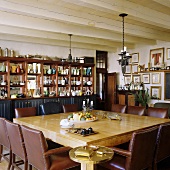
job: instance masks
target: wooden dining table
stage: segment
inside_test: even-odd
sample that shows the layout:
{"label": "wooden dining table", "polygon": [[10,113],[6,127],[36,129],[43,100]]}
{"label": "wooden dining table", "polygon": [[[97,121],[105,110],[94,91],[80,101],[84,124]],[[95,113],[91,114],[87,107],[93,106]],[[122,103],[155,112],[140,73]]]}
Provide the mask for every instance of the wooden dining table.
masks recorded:
{"label": "wooden dining table", "polygon": [[18,118],[13,119],[14,122],[23,125],[39,130],[43,132],[46,138],[49,138],[54,141],[65,146],[69,146],[73,148],[80,146],[92,145],[109,146],[114,146],[126,142],[130,140],[133,132],[142,129],[162,124],[163,123],[170,122],[170,119],[165,119],[146,116],[140,116],[136,115],[119,113],[121,120],[112,120],[102,115],[113,114],[116,114],[113,112],[101,111],[97,110],[93,110],[93,114],[98,115],[98,120],[89,122],[84,121],[78,122],[74,122],[74,128],[83,128],[87,129],[91,127],[97,133],[92,135],[87,136],[83,136],[79,134],[71,133],[66,128],[61,128],[60,123],[61,119],[67,118],[70,113],[66,113],[54,114],[38,116]]}

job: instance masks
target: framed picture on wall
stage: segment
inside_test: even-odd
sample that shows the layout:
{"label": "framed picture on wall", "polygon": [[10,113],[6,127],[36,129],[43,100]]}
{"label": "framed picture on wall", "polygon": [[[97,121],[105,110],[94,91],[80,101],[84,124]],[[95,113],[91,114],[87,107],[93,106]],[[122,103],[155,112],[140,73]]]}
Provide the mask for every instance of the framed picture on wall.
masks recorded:
{"label": "framed picture on wall", "polygon": [[133,75],[133,82],[136,83],[140,83],[141,82],[140,75]]}
{"label": "framed picture on wall", "polygon": [[124,76],[124,83],[126,84],[130,84],[132,80],[131,77],[131,75],[128,75]]}
{"label": "framed picture on wall", "polygon": [[160,73],[152,73],[152,83],[155,84],[160,84]]}
{"label": "framed picture on wall", "polygon": [[132,63],[138,63],[139,61],[139,53],[133,53],[131,54],[132,56],[132,60],[131,58]]}
{"label": "framed picture on wall", "polygon": [[130,64],[131,65],[127,65],[126,68],[126,72],[124,73],[128,74],[131,74],[132,70],[132,65]]}
{"label": "framed picture on wall", "polygon": [[161,64],[164,64],[164,48],[159,48],[155,49],[151,49],[150,52],[150,57],[149,61],[151,65],[151,67],[154,67],[161,66]]}
{"label": "framed picture on wall", "polygon": [[138,64],[134,64],[136,65],[132,65],[132,73],[134,73],[138,72]]}
{"label": "framed picture on wall", "polygon": [[151,86],[151,99],[159,99],[160,101],[161,97],[161,86]]}
{"label": "framed picture on wall", "polygon": [[170,48],[167,48],[166,54],[168,61],[170,58]]}
{"label": "framed picture on wall", "polygon": [[142,74],[142,82],[145,84],[149,84],[150,82],[150,74]]}

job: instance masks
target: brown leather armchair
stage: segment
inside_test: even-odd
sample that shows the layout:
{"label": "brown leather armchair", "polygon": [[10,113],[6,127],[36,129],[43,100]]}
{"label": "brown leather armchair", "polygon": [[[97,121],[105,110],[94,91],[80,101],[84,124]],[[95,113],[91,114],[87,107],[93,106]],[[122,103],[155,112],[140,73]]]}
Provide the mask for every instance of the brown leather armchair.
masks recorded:
{"label": "brown leather armchair", "polygon": [[127,111],[128,114],[133,114],[142,116],[145,115],[145,107],[141,106],[128,106]]}
{"label": "brown leather armchair", "polygon": [[36,116],[36,107],[28,107],[26,108],[15,108],[15,118],[26,117],[32,116]]}
{"label": "brown leather armchair", "polygon": [[38,130],[33,129],[25,126],[21,126],[24,138],[26,149],[27,150],[29,167],[31,168],[33,166],[38,169],[43,170],[60,170],[72,168],[79,168],[80,164],[72,161],[69,157],[68,151],[72,148],[68,147],[63,147],[55,149],[49,150],[48,151],[48,146],[44,136],[42,132]]}
{"label": "brown leather armchair", "polygon": [[152,117],[163,118],[168,118],[168,108],[159,108],[149,107],[147,111],[147,115]]}
{"label": "brown leather armchair", "polygon": [[[9,170],[11,166],[12,162],[12,153],[10,145],[8,136],[7,131],[5,120],[7,119],[4,118],[0,118],[0,163],[2,158],[4,158],[7,162],[8,160],[8,165],[7,170]],[[3,152],[3,148],[4,146],[9,150],[8,153],[5,153]]]}
{"label": "brown leather armchair", "polygon": [[138,131],[133,133],[129,146],[129,148],[128,150],[124,150],[119,148],[113,147],[112,148],[115,153],[112,159],[112,160],[109,161],[98,165],[106,169],[123,170],[139,170],[148,168],[151,169],[153,160],[156,142],[158,130],[158,127],[153,127],[151,128],[150,128]]}
{"label": "brown leather armchair", "polygon": [[112,104],[111,111],[116,112],[123,113],[127,112],[126,111],[127,106],[126,105],[116,104]]}
{"label": "brown leather armchair", "polygon": [[66,104],[64,105],[63,106],[63,111],[64,113],[69,112],[79,111],[78,110],[78,105],[76,104]]}
{"label": "brown leather armchair", "polygon": [[[167,165],[170,170],[170,165],[169,158],[167,162],[165,159],[170,157],[170,123],[165,123],[160,125],[157,137],[157,143],[155,152],[154,163],[153,161],[154,165],[154,168],[155,170],[158,169],[167,169]],[[158,165],[158,168],[157,167]]]}
{"label": "brown leather armchair", "polygon": [[[24,164],[24,170],[27,170],[28,168],[28,163],[26,151],[23,137],[20,125],[17,124],[9,121],[7,120],[5,120],[7,129],[7,131],[9,138],[10,143],[12,151],[12,169],[14,169],[14,167],[17,167],[17,170],[20,165]],[[22,160],[16,160],[16,156],[17,156]]]}

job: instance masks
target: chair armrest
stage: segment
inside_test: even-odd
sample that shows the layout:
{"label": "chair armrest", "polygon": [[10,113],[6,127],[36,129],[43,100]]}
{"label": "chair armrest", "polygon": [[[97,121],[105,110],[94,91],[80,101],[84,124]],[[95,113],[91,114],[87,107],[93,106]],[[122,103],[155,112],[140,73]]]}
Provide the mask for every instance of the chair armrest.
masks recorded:
{"label": "chair armrest", "polygon": [[72,149],[71,147],[62,147],[58,148],[49,150],[43,154],[45,155],[43,156],[47,157],[54,154],[59,154],[65,152],[66,152]]}
{"label": "chair armrest", "polygon": [[131,156],[131,152],[127,150],[122,149],[115,147],[108,147],[110,148],[116,153],[124,156],[129,157]]}

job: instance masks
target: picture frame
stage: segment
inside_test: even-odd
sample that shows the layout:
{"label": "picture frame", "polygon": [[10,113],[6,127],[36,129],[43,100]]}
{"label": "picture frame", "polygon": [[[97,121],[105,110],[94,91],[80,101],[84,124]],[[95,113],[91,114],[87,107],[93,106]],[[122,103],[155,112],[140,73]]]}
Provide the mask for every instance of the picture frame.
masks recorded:
{"label": "picture frame", "polygon": [[134,63],[139,63],[139,53],[132,53],[131,55],[132,57],[131,62]]}
{"label": "picture frame", "polygon": [[142,82],[145,84],[150,84],[150,74],[142,74]]}
{"label": "picture frame", "polygon": [[127,75],[125,76],[124,77],[124,81],[125,85],[128,84],[130,84],[132,80],[131,77],[131,75]]}
{"label": "picture frame", "polygon": [[160,100],[161,98],[161,86],[151,86],[151,99],[155,99]]}
{"label": "picture frame", "polygon": [[132,64],[132,73],[134,73],[138,72],[138,64],[134,64],[133,66]]}
{"label": "picture frame", "polygon": [[152,84],[160,84],[160,73],[152,73]]}
{"label": "picture frame", "polygon": [[166,56],[167,60],[170,60],[170,48],[167,48],[166,54],[167,58]]}
{"label": "picture frame", "polygon": [[126,70],[125,74],[131,74],[132,70],[132,65],[131,64],[126,66]]}
{"label": "picture frame", "polygon": [[151,65],[151,67],[161,67],[162,64],[164,64],[164,48],[162,47],[163,48],[151,49],[150,52],[150,56],[149,61]]}
{"label": "picture frame", "polygon": [[141,78],[140,75],[133,75],[133,80],[134,84],[139,83],[141,82]]}

